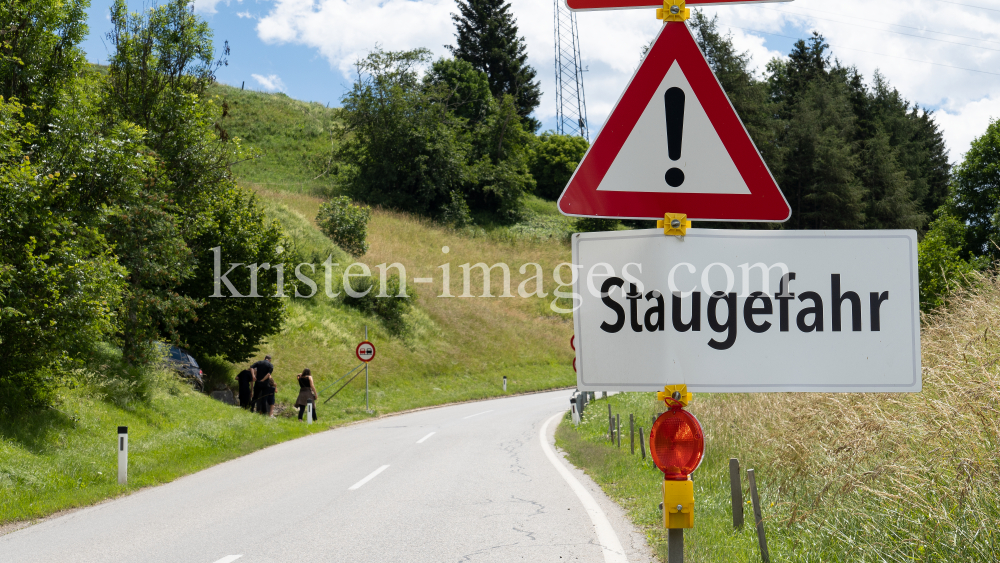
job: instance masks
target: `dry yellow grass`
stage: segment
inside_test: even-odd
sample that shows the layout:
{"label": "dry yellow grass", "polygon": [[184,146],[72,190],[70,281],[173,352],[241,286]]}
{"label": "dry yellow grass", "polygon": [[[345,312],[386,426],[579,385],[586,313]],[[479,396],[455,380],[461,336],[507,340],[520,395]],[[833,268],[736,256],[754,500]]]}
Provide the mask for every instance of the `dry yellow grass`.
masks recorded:
{"label": "dry yellow grass", "polygon": [[746,467],[756,467],[763,482],[767,513],[772,539],[778,552],[796,560],[905,561],[1000,561],[1000,409],[1000,336],[994,332],[1000,324],[1000,281],[995,277],[981,277],[973,289],[954,296],[946,309],[923,320],[922,335],[923,392],[918,394],[767,394],[701,397],[693,409],[705,424],[709,450],[722,457],[739,457]]}

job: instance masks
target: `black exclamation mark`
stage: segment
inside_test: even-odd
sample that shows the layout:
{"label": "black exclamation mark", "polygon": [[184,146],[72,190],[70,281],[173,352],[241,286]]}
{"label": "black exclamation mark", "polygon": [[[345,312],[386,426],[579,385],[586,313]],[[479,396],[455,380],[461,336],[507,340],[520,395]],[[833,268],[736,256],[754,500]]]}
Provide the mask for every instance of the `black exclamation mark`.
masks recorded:
{"label": "black exclamation mark", "polygon": [[[668,155],[671,160],[675,161],[681,158],[683,130],[685,95],[683,90],[676,87],[671,87],[664,94],[668,148]],[[680,187],[684,181],[684,172],[678,168],[669,168],[665,175],[665,182],[672,187]]]}

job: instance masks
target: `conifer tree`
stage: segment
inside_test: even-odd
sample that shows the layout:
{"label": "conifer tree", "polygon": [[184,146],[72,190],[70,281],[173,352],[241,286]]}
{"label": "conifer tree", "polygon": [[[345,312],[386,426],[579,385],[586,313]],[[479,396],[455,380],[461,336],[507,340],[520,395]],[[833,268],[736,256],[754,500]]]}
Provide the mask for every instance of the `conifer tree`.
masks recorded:
{"label": "conifer tree", "polygon": [[[776,108],[774,102],[769,98],[768,84],[757,79],[751,69],[751,58],[748,52],[737,52],[731,34],[723,34],[718,28],[718,19],[716,15],[710,19],[697,9],[689,22],[697,42],[745,127],[765,161],[770,165],[779,163],[782,157],[777,137],[782,128],[780,120],[775,119]],[[753,228],[753,224],[740,226],[742,228]]]}
{"label": "conifer tree", "polygon": [[527,64],[527,56],[524,38],[518,36],[518,29],[508,1],[497,2],[490,0],[458,0],[459,14],[451,14],[456,26],[456,46],[446,46],[455,57],[468,61],[478,70],[487,74],[491,93],[499,100],[505,93],[514,97],[518,114],[531,131],[536,130],[540,124],[528,115],[539,105],[541,93],[534,68]]}

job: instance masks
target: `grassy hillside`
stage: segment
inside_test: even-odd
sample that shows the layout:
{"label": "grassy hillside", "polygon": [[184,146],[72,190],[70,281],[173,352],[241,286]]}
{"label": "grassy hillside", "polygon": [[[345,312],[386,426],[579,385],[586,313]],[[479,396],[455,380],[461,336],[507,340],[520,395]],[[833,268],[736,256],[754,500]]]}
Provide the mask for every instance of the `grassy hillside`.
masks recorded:
{"label": "grassy hillside", "polygon": [[210,94],[226,101],[228,115],[221,123],[230,136],[240,138],[244,144],[256,149],[258,158],[236,166],[242,181],[257,186],[300,193],[314,193],[328,186],[321,174],[327,167],[332,146],[332,133],[337,123],[338,109],[292,99],[281,93],[271,94],[241,89],[219,84],[211,87]]}
{"label": "grassy hillside", "polygon": [[[509,392],[569,386],[575,383],[569,339],[573,329],[570,321],[549,310],[552,288],[551,269],[569,256],[565,245],[533,242],[499,242],[484,238],[471,238],[401,213],[376,210],[369,227],[370,252],[356,260],[374,268],[378,264],[399,262],[404,265],[414,295],[414,307],[406,319],[411,333],[403,338],[391,336],[376,318],[365,316],[320,292],[314,298],[289,301],[289,318],[283,331],[266,341],[261,350],[274,356],[280,401],[293,401],[297,391],[293,378],[303,367],[310,367],[320,387],[358,364],[353,351],[369,325],[369,337],[377,348],[377,356],[371,365],[373,409],[383,412],[451,401],[494,396],[501,393],[501,378],[507,375]],[[516,296],[518,284],[527,277],[518,273],[522,263],[537,262],[547,271],[546,298],[442,298],[441,264],[450,263],[452,296],[463,292],[461,264],[507,262],[512,272],[511,289]],[[307,218],[314,217],[321,200],[304,194],[259,191],[269,212],[303,243],[303,253],[320,262],[330,255],[341,266],[334,268],[334,292],[340,292],[343,267],[353,261],[320,234]],[[330,403],[326,410],[353,409],[363,404],[364,385],[359,380]],[[477,269],[470,278],[474,294],[481,294],[482,278]],[[494,270],[493,295],[501,294],[498,270]],[[433,284],[412,284],[414,277],[434,277]]]}
{"label": "grassy hillside", "polygon": [[[329,241],[314,225],[323,196],[331,190],[327,177],[316,178],[327,165],[339,110],[293,100],[281,94],[265,94],[219,85],[212,91],[230,106],[226,130],[262,155],[257,161],[240,164],[236,169],[241,185],[257,192],[269,213],[295,240],[298,251],[321,270],[315,277],[321,288],[314,298],[289,300],[289,319],[281,333],[270,338],[260,350],[275,357],[279,401],[293,401],[296,393],[293,376],[309,366],[321,387],[355,366],[354,349],[368,324],[370,337],[379,351],[372,365],[373,408],[381,411],[496,395],[506,374],[510,391],[541,389],[574,384],[568,340],[572,331],[571,318],[551,312],[554,267],[570,258],[568,235],[571,223],[557,212],[554,204],[531,196],[525,200],[525,220],[513,226],[453,230],[401,212],[376,209],[369,227],[370,250],[357,260],[375,271],[378,264],[401,263],[405,268],[408,288],[414,292],[413,307],[407,318],[408,336],[392,337],[377,318],[363,315],[322,293],[322,261],[329,256],[340,265],[333,269],[334,292],[340,292],[343,269],[354,260]],[[512,297],[481,298],[442,297],[442,265],[450,264],[450,294],[457,296],[463,293],[462,264],[487,264],[504,263],[510,267]],[[545,273],[545,298],[517,296],[518,284],[535,273],[532,266],[522,275],[519,268],[528,263],[538,263]],[[329,403],[333,410],[354,408],[363,402],[363,385],[354,384]],[[474,295],[482,293],[482,275],[476,269],[470,278]],[[502,293],[500,270],[492,270],[494,296]],[[433,284],[415,284],[413,278],[434,278]]]}
{"label": "grassy hillside", "polygon": [[[956,296],[946,309],[923,320],[922,335],[923,392],[916,394],[770,394],[698,395],[691,408],[706,430],[706,459],[695,475],[696,527],[686,535],[687,555],[697,561],[760,561],[751,525],[738,532],[732,532],[728,478],[728,458],[737,457],[744,468],[756,468],[772,561],[968,561],[1000,560],[1000,448],[1000,339],[993,333],[1000,320],[1000,279],[981,278],[975,291]],[[579,430],[564,422],[557,435],[559,444],[631,513],[665,554],[665,535],[658,527],[661,474],[647,462],[607,444],[607,403],[626,421],[631,412],[648,427],[650,415],[663,409],[651,394],[625,394],[592,403]]]}

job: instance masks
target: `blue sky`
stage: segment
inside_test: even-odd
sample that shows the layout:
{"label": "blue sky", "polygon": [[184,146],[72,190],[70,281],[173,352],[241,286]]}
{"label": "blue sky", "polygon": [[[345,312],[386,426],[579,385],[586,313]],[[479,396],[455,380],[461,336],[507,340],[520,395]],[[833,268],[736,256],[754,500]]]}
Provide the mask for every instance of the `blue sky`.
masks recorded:
{"label": "blue sky", "polygon": [[[844,63],[857,66],[869,81],[876,68],[910,100],[935,111],[954,161],[959,160],[973,138],[983,133],[991,118],[1000,118],[1000,0],[883,0],[879,2],[848,0],[836,4],[819,0],[798,0],[791,2],[704,8],[707,14],[717,14],[724,29],[731,31],[737,47],[750,53],[761,72],[769,59],[786,54],[795,40],[817,30],[825,35],[834,55]],[[225,39],[230,43],[229,65],[217,74],[224,83],[265,91],[282,91],[292,97],[336,106],[351,82],[351,63],[377,44],[388,50],[428,47],[437,56],[447,56],[445,45],[453,42],[454,29],[449,14],[456,11],[455,0],[194,0],[194,8],[214,29],[217,49]],[[651,9],[578,12],[582,59],[590,71],[584,75],[590,130],[600,128],[637,66],[641,49],[660,27]],[[554,125],[552,0],[511,0],[512,9],[528,47],[530,64],[536,68],[544,94],[536,115],[547,129]],[[92,62],[103,62],[108,55],[103,39],[109,28],[107,13],[112,0],[92,0],[89,23],[91,32],[83,46]],[[129,6],[137,10],[149,2],[132,1]]]}

